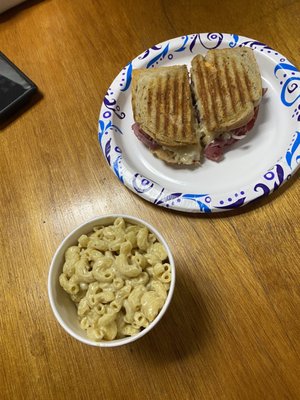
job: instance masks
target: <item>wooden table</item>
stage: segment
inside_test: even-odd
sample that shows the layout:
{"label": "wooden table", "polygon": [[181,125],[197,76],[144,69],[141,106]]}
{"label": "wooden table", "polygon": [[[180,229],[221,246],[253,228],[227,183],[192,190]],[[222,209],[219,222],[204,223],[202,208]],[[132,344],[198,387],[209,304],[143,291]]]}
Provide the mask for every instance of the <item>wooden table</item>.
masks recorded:
{"label": "wooden table", "polygon": [[[262,41],[276,49],[299,67],[300,63],[300,4],[298,0],[252,1],[145,1],[47,0],[27,2],[1,15],[0,36],[1,50],[23,70],[40,88],[43,98],[0,130],[1,209],[0,216],[1,269],[0,273],[1,345],[0,399],[282,399],[300,399],[299,240],[299,173],[268,198],[238,212],[207,216],[178,213],[154,206],[132,193],[118,181],[106,163],[97,140],[97,125],[100,105],[108,87],[123,66],[147,48],[170,38],[193,32],[232,32]],[[172,305],[158,327],[145,337],[131,345],[113,349],[104,349],[87,346],[70,337],[57,323],[48,302],[47,277],[52,256],[64,236],[79,224],[95,216],[108,213],[127,213],[143,218],[158,228],[170,244],[177,266],[177,283]]]}

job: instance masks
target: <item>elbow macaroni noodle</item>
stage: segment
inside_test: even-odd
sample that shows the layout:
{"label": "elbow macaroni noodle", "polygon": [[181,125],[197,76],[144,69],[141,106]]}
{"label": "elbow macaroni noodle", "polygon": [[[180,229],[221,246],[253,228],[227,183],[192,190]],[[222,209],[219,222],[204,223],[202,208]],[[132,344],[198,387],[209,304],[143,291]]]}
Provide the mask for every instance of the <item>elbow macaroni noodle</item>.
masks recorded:
{"label": "elbow macaroni noodle", "polygon": [[82,235],[78,240],[78,246],[72,246],[66,250],[63,271],[59,278],[60,285],[70,296],[76,306],[81,328],[86,330],[88,338],[96,341],[111,340],[135,335],[145,328],[154,320],[165,303],[171,280],[171,269],[166,250],[153,233],[149,232],[148,228],[127,222],[122,218],[116,218],[112,225],[95,227],[90,235]]}

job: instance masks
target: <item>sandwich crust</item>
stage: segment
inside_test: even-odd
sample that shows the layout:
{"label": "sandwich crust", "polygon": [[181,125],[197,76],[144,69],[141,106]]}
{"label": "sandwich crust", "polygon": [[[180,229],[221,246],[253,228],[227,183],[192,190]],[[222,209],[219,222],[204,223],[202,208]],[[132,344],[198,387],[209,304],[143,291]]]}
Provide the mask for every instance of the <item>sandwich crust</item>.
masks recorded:
{"label": "sandwich crust", "polygon": [[171,147],[183,146],[190,144],[197,144],[199,140],[196,134],[196,119],[194,115],[188,70],[186,65],[176,66],[133,70],[132,77],[132,103],[134,118],[141,128],[145,132],[159,144]]}
{"label": "sandwich crust", "polygon": [[213,140],[221,134],[241,127],[248,123],[254,116],[254,109],[259,105],[262,95],[262,83],[259,69],[252,50],[245,47],[231,49],[224,49],[210,50],[205,57],[198,55],[193,58],[191,72],[192,86],[196,103],[200,116],[200,124],[202,132],[207,138],[203,140],[208,142]]}

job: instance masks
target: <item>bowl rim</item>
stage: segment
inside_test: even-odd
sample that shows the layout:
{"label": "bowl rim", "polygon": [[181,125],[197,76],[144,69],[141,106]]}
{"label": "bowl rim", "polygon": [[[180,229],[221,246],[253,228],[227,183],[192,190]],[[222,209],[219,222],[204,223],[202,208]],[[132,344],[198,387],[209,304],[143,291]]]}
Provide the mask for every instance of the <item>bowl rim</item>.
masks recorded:
{"label": "bowl rim", "polygon": [[[153,225],[138,217],[126,214],[120,214],[107,214],[94,217],[84,222],[77,226],[70,232],[66,235],[57,248],[52,258],[49,269],[47,282],[48,296],[51,308],[54,315],[61,326],[69,335],[81,342],[96,347],[116,347],[131,343],[141,338],[156,326],[163,316],[170,304],[174,292],[176,275],[174,259],[170,248],[163,236]],[[56,306],[53,294],[54,287],[53,276],[58,269],[63,267],[57,265],[57,258],[68,241],[86,226],[90,225],[94,222],[96,226],[101,220],[108,219],[114,220],[119,217],[134,223],[135,222],[141,224],[147,227],[151,232],[155,234],[158,239],[163,245],[167,252],[172,275],[170,286],[166,299],[162,308],[154,320],[144,329],[135,335],[109,341],[100,341],[98,342],[79,335],[72,330],[65,322],[61,316]],[[86,234],[89,232],[82,232],[80,234]],[[82,330],[83,334],[86,331]]]}

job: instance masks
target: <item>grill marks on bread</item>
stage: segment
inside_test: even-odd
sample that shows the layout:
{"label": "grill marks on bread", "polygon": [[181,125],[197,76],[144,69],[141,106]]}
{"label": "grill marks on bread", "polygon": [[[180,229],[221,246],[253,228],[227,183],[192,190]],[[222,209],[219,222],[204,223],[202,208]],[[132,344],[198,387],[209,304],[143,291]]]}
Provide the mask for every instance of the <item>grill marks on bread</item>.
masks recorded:
{"label": "grill marks on bread", "polygon": [[172,146],[180,146],[190,144],[196,144],[198,141],[196,134],[196,122],[192,102],[188,71],[186,65],[181,66],[165,67],[154,69],[133,70],[133,75],[132,86],[134,93],[133,108],[134,118],[144,131],[161,145]]}
{"label": "grill marks on bread", "polygon": [[260,73],[255,59],[251,49],[243,47],[234,49],[221,49],[209,51],[205,57],[198,55],[193,59],[191,73],[195,95],[201,118],[201,123],[205,130],[217,134],[243,126],[254,116],[254,108],[259,104],[262,93],[261,80]]}

